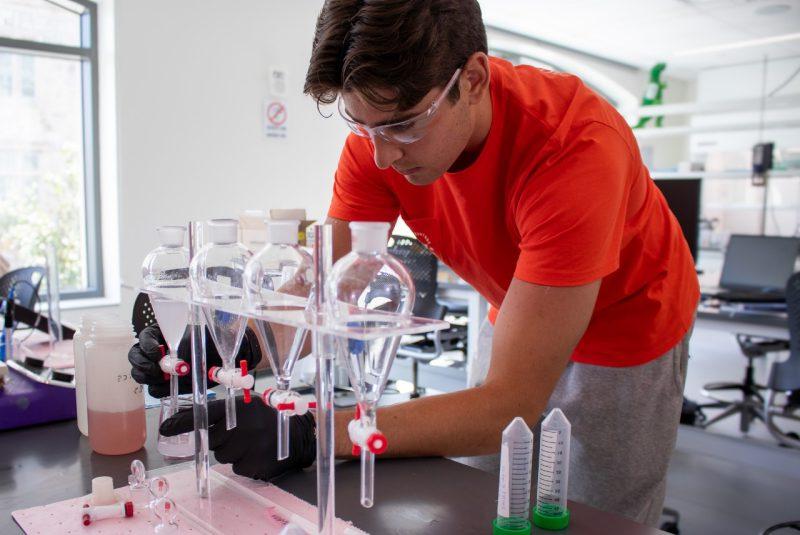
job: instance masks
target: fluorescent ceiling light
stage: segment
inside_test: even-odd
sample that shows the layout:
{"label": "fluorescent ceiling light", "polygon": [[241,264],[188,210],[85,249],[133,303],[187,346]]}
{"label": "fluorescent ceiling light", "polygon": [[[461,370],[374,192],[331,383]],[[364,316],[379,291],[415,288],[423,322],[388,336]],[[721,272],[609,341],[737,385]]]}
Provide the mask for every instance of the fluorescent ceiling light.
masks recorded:
{"label": "fluorescent ceiling light", "polygon": [[764,38],[748,40],[687,50],[675,53],[674,57],[680,57],[696,55],[753,47],[800,39],[800,33],[786,34]]}

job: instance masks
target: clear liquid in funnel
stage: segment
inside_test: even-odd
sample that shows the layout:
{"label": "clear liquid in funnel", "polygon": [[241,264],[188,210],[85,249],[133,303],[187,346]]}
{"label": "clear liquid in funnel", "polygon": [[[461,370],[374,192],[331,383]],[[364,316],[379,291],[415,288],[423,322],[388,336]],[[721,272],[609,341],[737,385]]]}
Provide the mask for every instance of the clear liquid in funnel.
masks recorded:
{"label": "clear liquid in funnel", "polygon": [[[279,380],[288,383],[291,378],[294,367],[302,351],[308,332],[304,329],[262,320],[255,320],[255,326],[258,331],[260,340],[265,347],[268,358],[274,374]],[[264,312],[275,311],[291,312],[304,310],[303,307],[282,305],[280,306],[262,306],[257,309]]]}
{"label": "clear liquid in funnel", "polygon": [[[225,361],[231,361],[238,351],[243,337],[246,325],[246,317],[209,306],[203,306],[203,312],[214,342],[221,357]],[[240,295],[225,295],[223,296],[215,296],[213,300],[220,306],[224,306],[228,304],[234,305],[242,299]]]}
{"label": "clear liquid in funnel", "polygon": [[178,347],[187,327],[189,314],[189,309],[186,303],[155,296],[151,296],[151,302],[156,320],[167,343],[171,352],[177,352]]}
{"label": "clear liquid in funnel", "polygon": [[[399,343],[399,337],[386,337],[367,341],[354,339],[341,340],[340,344],[347,344],[343,351],[346,356],[351,384],[359,401],[366,403],[377,403],[383,392]],[[383,322],[371,320],[364,321],[352,319],[348,323],[349,327],[368,329],[383,326]]]}

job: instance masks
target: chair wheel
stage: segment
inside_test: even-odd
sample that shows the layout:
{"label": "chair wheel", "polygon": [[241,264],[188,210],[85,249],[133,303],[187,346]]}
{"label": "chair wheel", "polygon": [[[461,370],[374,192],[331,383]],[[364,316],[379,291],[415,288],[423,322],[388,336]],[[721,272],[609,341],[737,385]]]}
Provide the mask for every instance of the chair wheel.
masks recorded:
{"label": "chair wheel", "polygon": [[[786,437],[795,440],[800,440],[800,435],[797,434],[799,433],[793,432],[788,432],[787,434],[786,432]],[[793,446],[783,443],[779,443],[780,448],[781,447],[788,448],[792,448]]]}
{"label": "chair wheel", "polygon": [[660,527],[661,530],[672,534],[679,535],[680,531],[677,522],[672,521],[668,521],[663,523]]}

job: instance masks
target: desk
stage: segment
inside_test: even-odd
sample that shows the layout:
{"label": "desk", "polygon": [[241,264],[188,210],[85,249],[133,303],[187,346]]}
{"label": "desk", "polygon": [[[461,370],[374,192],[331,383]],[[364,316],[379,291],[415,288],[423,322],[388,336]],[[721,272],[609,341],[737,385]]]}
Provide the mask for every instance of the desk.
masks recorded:
{"label": "desk", "polygon": [[696,328],[724,331],[730,333],[738,333],[769,338],[789,340],[788,325],[788,319],[785,312],[760,311],[746,310],[729,305],[723,306],[713,306],[702,302],[698,307]]}
{"label": "desk", "polygon": [[[371,509],[363,509],[359,503],[359,463],[341,462],[336,469],[336,512],[339,517],[352,521],[359,527],[373,534],[482,534],[491,533],[490,523],[496,512],[497,478],[492,475],[447,459],[425,458],[379,461],[376,466],[376,505]],[[78,433],[74,420],[31,428],[0,433],[0,450],[3,454],[0,474],[0,534],[21,533],[9,514],[14,510],[53,502],[90,493],[92,477],[110,474],[118,487],[126,483],[131,459],[140,458],[150,470],[167,464],[156,451],[155,437],[149,435],[145,450],[130,455],[107,457],[92,453],[87,440]],[[655,535],[664,533],[575,502],[570,503],[572,522],[565,534]],[[274,483],[312,504],[316,502],[316,471],[312,468],[304,471],[287,474]],[[159,411],[147,410],[148,429],[154,429]]]}

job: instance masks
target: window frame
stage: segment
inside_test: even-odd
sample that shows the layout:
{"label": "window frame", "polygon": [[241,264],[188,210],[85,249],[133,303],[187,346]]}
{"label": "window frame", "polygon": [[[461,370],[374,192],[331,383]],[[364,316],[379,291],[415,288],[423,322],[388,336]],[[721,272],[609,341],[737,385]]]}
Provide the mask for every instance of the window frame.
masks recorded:
{"label": "window frame", "polygon": [[[98,13],[97,4],[90,0],[69,0],[70,3],[79,5],[84,8],[83,13],[77,13],[80,18],[80,46],[71,46],[0,36],[0,49],[36,55],[45,55],[66,59],[79,59],[81,67],[81,84],[83,135],[84,197],[85,215],[87,288],[83,290],[60,291],[61,300],[68,300],[105,297],[103,262],[100,193],[99,106],[98,90],[99,86],[98,61]],[[59,7],[69,10],[66,6],[59,3]]]}

